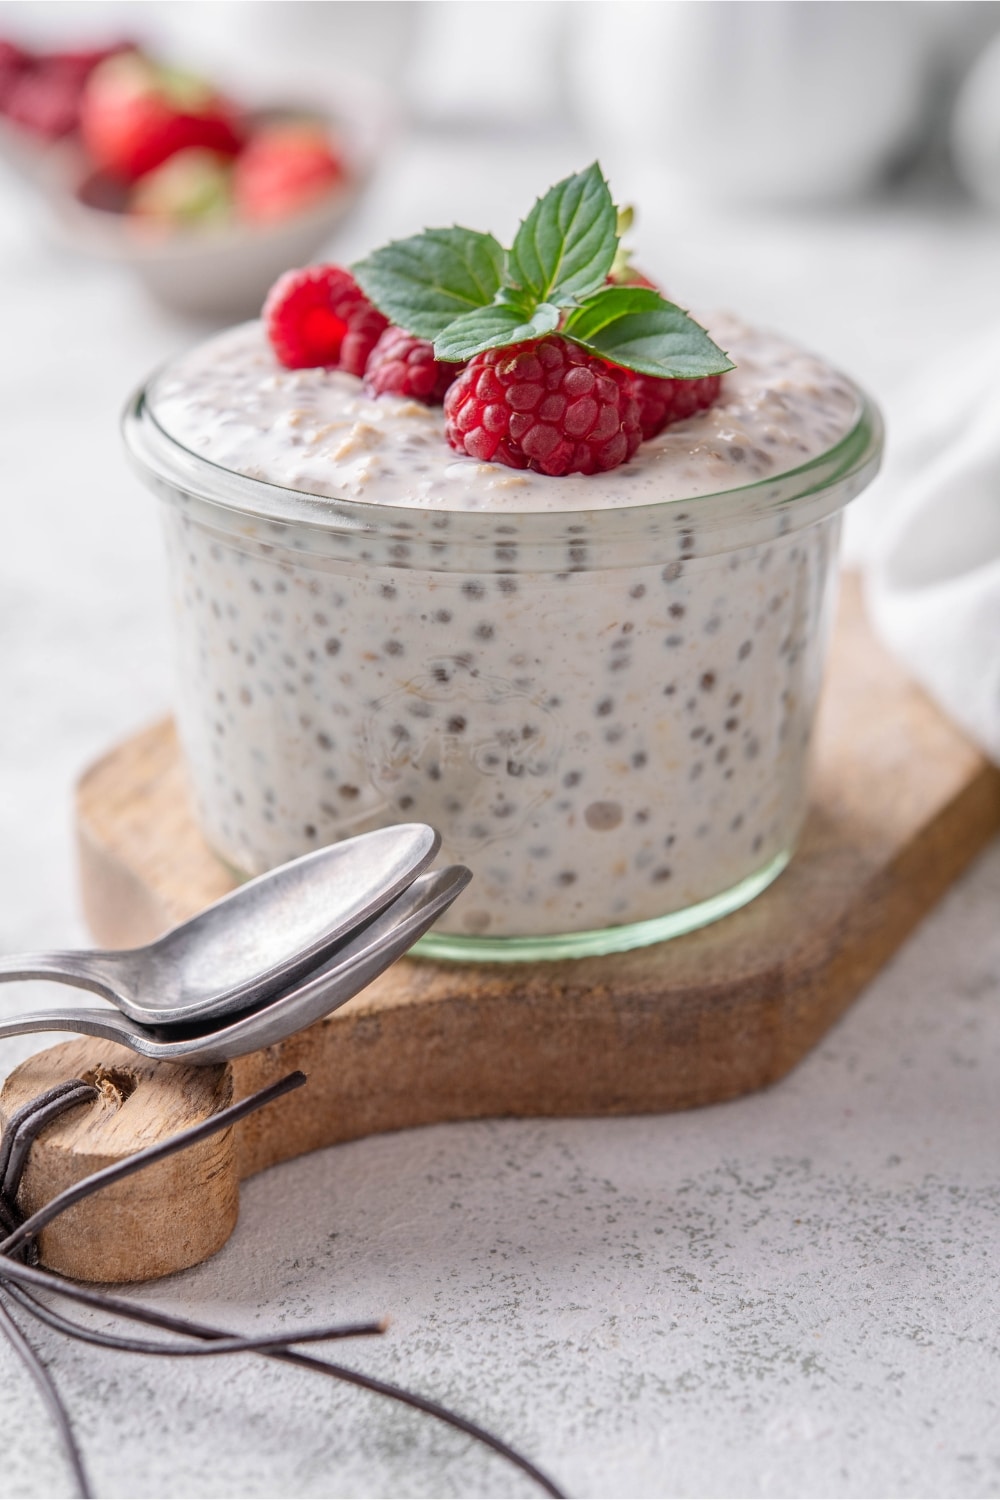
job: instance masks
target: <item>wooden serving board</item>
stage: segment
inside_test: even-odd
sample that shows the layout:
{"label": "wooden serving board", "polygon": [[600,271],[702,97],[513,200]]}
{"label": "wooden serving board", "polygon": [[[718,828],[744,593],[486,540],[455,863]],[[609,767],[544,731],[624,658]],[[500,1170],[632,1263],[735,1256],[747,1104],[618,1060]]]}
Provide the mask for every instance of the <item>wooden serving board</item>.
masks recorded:
{"label": "wooden serving board", "polygon": [[[114,1045],[88,1039],[69,1042],[31,1059],[14,1072],[0,1097],[0,1118],[56,1080],[102,1071],[118,1085],[51,1126],[35,1146],[21,1194],[28,1211],[77,1178],[300,1067],[309,1085],[255,1115],[187,1161],[182,1156],[68,1212],[43,1234],[42,1258],[70,1275],[97,1280],[141,1280],[195,1263],[223,1243],[235,1223],[239,1179],[303,1152],[380,1131],[482,1116],[592,1115],[675,1110],[733,1098],[779,1079],[813,1046],[1000,825],[1000,775],[959,735],[873,639],[865,622],[856,582],[846,581],[818,729],[811,811],[800,851],[777,883],[744,910],[696,933],[632,953],[575,961],[471,967],[403,960],[339,1012],[279,1045],[222,1067],[200,1069],[146,1064]],[[226,892],[232,877],[204,843],[191,817],[174,730],[167,721],[137,735],[90,768],[79,785],[78,824],[83,903],[96,940],[107,947],[142,943]]]}

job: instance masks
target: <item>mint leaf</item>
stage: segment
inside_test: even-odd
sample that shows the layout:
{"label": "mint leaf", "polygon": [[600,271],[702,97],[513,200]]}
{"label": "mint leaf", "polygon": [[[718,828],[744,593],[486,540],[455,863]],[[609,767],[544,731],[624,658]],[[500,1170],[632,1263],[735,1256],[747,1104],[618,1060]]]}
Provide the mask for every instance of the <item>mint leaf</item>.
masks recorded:
{"label": "mint leaf", "polygon": [[390,320],[420,338],[432,340],[460,315],[489,305],[500,288],[503,276],[504,250],[494,236],[454,226],[449,228],[431,229],[404,240],[392,242],[350,268],[363,291]]}
{"label": "mint leaf", "polygon": [[566,336],[599,356],[641,373],[668,378],[699,378],[733,369],[733,364],[702,328],[684,312],[652,289],[626,286],[603,288],[570,314],[561,331]]}
{"label": "mint leaf", "polygon": [[555,330],[559,320],[559,310],[549,304],[542,304],[528,320],[521,309],[504,305],[496,305],[466,313],[447,326],[434,340],[434,357],[446,361],[464,361],[483,351],[541,337]]}
{"label": "mint leaf", "polygon": [[537,201],[518,231],[510,253],[505,281],[525,294],[534,304],[548,302],[565,305],[593,291],[605,281],[617,248],[617,212],[599,165],[595,163],[586,170],[559,183]]}

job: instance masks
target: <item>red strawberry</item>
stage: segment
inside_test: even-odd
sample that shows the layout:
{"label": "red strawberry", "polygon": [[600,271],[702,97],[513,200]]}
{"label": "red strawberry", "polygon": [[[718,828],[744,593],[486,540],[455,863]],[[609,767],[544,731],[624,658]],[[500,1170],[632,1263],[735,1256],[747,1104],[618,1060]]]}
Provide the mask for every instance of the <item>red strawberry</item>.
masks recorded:
{"label": "red strawberry", "polygon": [[365,372],[366,388],[374,395],[390,394],[413,398],[427,405],[440,405],[445,393],[462,369],[460,364],[435,360],[433,345],[410,334],[401,328],[390,326],[382,333],[368,361]]}
{"label": "red strawberry", "polygon": [[643,441],[653,437],[669,424],[686,418],[714,403],[721,389],[721,375],[714,375],[696,379],[677,379],[661,378],[635,373],[633,379],[636,397],[638,401]]}
{"label": "red strawberry", "polygon": [[264,223],[286,218],[312,205],[345,179],[345,169],[322,126],[306,121],[290,121],[261,129],[253,135],[236,163],[233,187],[238,213],[246,220]]}
{"label": "red strawberry", "polygon": [[128,212],[138,217],[157,220],[168,225],[199,225],[224,224],[231,220],[233,212],[230,159],[201,148],[191,148],[175,154],[153,171],[145,174],[133,188],[128,205]]}
{"label": "red strawberry", "polygon": [[241,144],[241,131],[235,109],[206,82],[189,74],[155,65],[137,53],[128,53],[103,61],[88,78],[81,105],[81,126],[84,142],[98,168],[131,182],[185,148],[202,147],[226,156],[235,155]]}
{"label": "red strawberry", "polygon": [[631,458],[641,441],[638,404],[634,396],[631,372],[605,361],[557,334],[542,339],[491,350],[474,357],[448,390],[444,401],[448,440],[454,448],[480,460],[503,463],[518,469],[530,468],[552,476],[610,470]]}
{"label": "red strawberry", "polygon": [[389,321],[369,302],[348,271],[334,265],[317,265],[287,272],[272,287],[265,302],[262,317],[269,340],[279,361],[289,369],[320,366],[339,368],[361,377],[370,354]]}

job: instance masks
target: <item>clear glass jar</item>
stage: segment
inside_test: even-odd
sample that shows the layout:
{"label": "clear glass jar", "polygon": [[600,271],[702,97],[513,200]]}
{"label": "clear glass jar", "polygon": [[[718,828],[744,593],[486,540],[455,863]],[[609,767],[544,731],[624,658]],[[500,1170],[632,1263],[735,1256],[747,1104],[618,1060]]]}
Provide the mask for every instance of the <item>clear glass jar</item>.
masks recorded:
{"label": "clear glass jar", "polygon": [[681,934],[738,908],[770,884],[790,859],[805,813],[808,751],[831,619],[840,512],[877,469],[882,444],[879,415],[859,390],[857,421],[833,449],[779,477],[684,501],[567,513],[455,512],[323,499],[238,475],[191,453],[161,429],[142,390],[124,415],[127,448],[146,484],[162,498],[175,598],[179,727],[204,835],[235,871],[248,876],[317,846],[394,821],[426,820],[443,834],[442,858],[471,866],[473,884],[421,947],[428,956],[483,960],[571,957],[622,950]]}

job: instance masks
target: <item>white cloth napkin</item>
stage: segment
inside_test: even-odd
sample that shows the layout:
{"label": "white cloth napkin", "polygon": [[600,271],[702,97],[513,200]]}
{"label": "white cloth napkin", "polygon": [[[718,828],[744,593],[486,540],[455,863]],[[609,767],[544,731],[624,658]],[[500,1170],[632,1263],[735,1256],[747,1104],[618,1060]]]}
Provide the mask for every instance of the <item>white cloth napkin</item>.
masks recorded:
{"label": "white cloth napkin", "polygon": [[903,406],[894,451],[872,500],[864,543],[869,608],[876,631],[936,701],[988,756],[1000,763],[1000,335],[992,328],[988,336],[954,360],[941,360],[924,386],[913,389]]}

